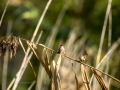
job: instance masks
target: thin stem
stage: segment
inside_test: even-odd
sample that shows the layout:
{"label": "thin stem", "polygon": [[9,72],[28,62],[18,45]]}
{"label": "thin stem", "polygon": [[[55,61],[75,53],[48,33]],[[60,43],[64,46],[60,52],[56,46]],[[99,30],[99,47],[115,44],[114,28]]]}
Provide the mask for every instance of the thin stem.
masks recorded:
{"label": "thin stem", "polygon": [[1,28],[1,24],[4,16],[7,8],[10,1],[11,0],[8,0],[4,10],[0,21],[0,26]]}
{"label": "thin stem", "polygon": [[[9,49],[7,47],[6,53],[4,57],[3,67],[2,80],[2,90],[6,90],[7,78],[7,71],[8,67],[9,53]],[[12,26],[12,22],[10,21],[9,20],[8,24],[6,36],[8,36],[8,39],[10,37],[9,34],[10,36]]]}
{"label": "thin stem", "polygon": [[[111,46],[111,42],[112,34],[112,10],[110,10],[109,17],[109,26],[108,39],[108,52]],[[110,57],[107,58],[107,59],[105,72],[108,73],[109,69],[109,61]],[[105,81],[108,82],[106,75],[105,77]],[[110,3],[110,0],[109,1]]]}
{"label": "thin stem", "polygon": [[31,90],[34,85],[36,82],[35,80],[34,80],[28,89],[29,90]]}
{"label": "thin stem", "polygon": [[[12,90],[15,90],[16,89],[19,82],[27,66],[26,65],[28,64],[28,60],[25,59],[27,59],[26,55],[27,57],[30,51],[30,48],[28,47],[26,54],[23,60],[23,62],[21,66],[19,71],[18,72],[16,76],[17,77]],[[40,26],[43,19],[46,13],[46,11],[47,11],[50,4],[52,0],[49,0],[45,8],[41,17],[35,30],[32,37],[31,42],[33,42],[35,38]]]}
{"label": "thin stem", "polygon": [[[98,71],[102,73],[115,80],[119,82],[120,84],[120,80],[119,80],[108,74],[97,69],[92,66],[89,65],[74,59],[68,56],[64,55],[64,57],[69,58],[71,60],[75,61],[84,65],[90,68],[93,68]],[[58,54],[60,54],[56,52],[58,51],[56,51],[47,47],[42,44],[38,44],[34,43],[37,45],[39,45],[43,47],[52,51],[53,52],[54,52]],[[109,53],[108,53],[105,55],[107,58],[107,54],[108,54],[113,51],[110,50],[112,49],[110,49]],[[115,42],[120,43],[120,39],[119,39]],[[101,60],[102,62],[105,58],[105,57]],[[114,48],[114,50],[116,46],[115,44]],[[21,40],[25,40],[27,39],[23,39]],[[35,42],[30,42],[33,43]],[[29,41],[28,39],[27,41]],[[21,39],[21,38],[20,37],[20,39]],[[100,67],[100,64],[99,65]]]}

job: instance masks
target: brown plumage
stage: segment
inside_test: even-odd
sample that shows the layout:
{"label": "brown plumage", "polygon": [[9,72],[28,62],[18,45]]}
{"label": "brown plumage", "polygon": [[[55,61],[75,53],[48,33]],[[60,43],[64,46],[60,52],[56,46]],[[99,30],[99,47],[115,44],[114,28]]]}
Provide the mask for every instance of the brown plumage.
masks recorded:
{"label": "brown plumage", "polygon": [[79,57],[79,58],[81,62],[84,62],[86,58],[86,56],[89,54],[86,54]]}

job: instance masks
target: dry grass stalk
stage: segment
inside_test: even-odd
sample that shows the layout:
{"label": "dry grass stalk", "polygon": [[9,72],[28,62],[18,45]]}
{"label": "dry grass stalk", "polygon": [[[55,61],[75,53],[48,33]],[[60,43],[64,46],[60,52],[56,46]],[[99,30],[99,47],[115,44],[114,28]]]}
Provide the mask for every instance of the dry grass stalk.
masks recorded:
{"label": "dry grass stalk", "polygon": [[106,13],[104,22],[103,26],[102,31],[100,42],[99,48],[98,52],[97,57],[96,65],[99,63],[102,49],[103,42],[105,34],[107,23],[107,22],[111,8],[111,6],[112,0],[109,0],[109,3],[108,4]]}
{"label": "dry grass stalk", "polygon": [[29,49],[28,49],[25,56],[23,60],[23,62],[18,72],[17,71],[15,82],[13,87],[12,90],[16,90],[16,89],[21,78],[27,66],[28,62],[26,59],[27,59],[26,55],[27,57],[29,53]]}
{"label": "dry grass stalk", "polygon": [[30,48],[33,52],[37,58],[41,63],[42,65],[45,69],[50,79],[52,80],[52,76],[50,75],[53,74],[49,72],[51,71],[49,70],[47,65],[44,63],[42,57],[41,57],[39,52],[35,44],[33,42],[32,46],[33,44],[33,49],[32,47],[28,41],[27,42],[27,43]]}
{"label": "dry grass stalk", "polygon": [[[18,71],[16,80],[15,80],[15,83],[13,87],[13,90],[15,90],[17,88],[17,86],[23,74],[25,69],[26,69],[28,62],[26,62],[26,56],[25,56],[19,71]],[[44,10],[42,15],[41,18],[40,18],[37,26],[33,34],[32,39],[31,39],[31,42],[33,42],[41,24],[42,21],[46,13],[46,12],[48,10],[48,8],[52,0],[49,0]],[[30,48],[28,48],[26,54],[28,55],[30,51]],[[22,67],[26,65],[26,67]],[[22,70],[24,71],[22,72]],[[22,72],[22,74],[20,74]],[[31,56],[32,56],[32,53]],[[23,69],[24,69],[24,70]]]}
{"label": "dry grass stalk", "polygon": [[7,90],[11,90],[10,89],[14,83],[16,79],[17,78],[14,78],[9,85],[7,89]]}
{"label": "dry grass stalk", "polygon": [[52,60],[53,67],[55,70],[55,63],[53,55],[53,51],[52,53],[49,49],[50,56],[51,54]]}
{"label": "dry grass stalk", "polygon": [[[27,41],[27,43],[30,48],[33,52],[37,58],[41,63],[43,65],[44,69],[46,67],[41,56],[40,56],[40,54],[36,46],[33,42],[32,46],[30,45],[30,43]],[[32,47],[32,46],[34,46]]]}
{"label": "dry grass stalk", "polygon": [[79,90],[79,86],[77,76],[74,69],[73,63],[72,62],[72,67],[75,75],[76,85],[77,89],[75,90]]}
{"label": "dry grass stalk", "polygon": [[[69,59],[82,64],[90,68],[93,68],[98,71],[105,75],[106,75],[111,78],[120,83],[120,80],[119,80],[108,74],[99,70],[99,69],[94,68],[94,67],[79,61],[70,57],[66,55],[63,56]],[[101,61],[101,64],[103,60],[104,61],[108,55],[112,52],[113,54],[114,51],[118,46],[120,42],[120,37],[113,45],[109,51],[104,57]],[[47,49],[53,51],[51,52],[56,52],[56,53],[58,52],[54,50],[50,48],[49,48],[42,44],[36,44],[35,42],[35,44],[43,47]],[[21,39],[27,41],[29,41],[21,38],[20,38]],[[99,65],[100,65],[100,64],[99,63]]]}
{"label": "dry grass stalk", "polygon": [[47,52],[45,48],[44,47],[43,51],[45,63],[47,67],[49,74],[48,74],[51,80],[52,80],[52,74],[51,69],[49,63]]}
{"label": "dry grass stalk", "polygon": [[[9,51],[11,56],[12,56],[13,53],[14,57],[16,55],[16,51],[18,47],[19,44],[18,39],[17,37],[13,36],[14,37],[8,36],[4,37],[1,37],[0,40],[0,55],[4,56],[7,55],[7,56],[4,61],[5,61],[4,65],[3,66],[3,72],[4,76],[2,76],[3,78],[2,77],[3,84],[2,82],[3,86],[2,84],[3,87],[2,88],[3,90],[6,89],[6,79],[5,81],[6,77],[5,79],[6,76],[5,76],[7,73],[7,66],[9,54],[8,55]],[[6,51],[7,49],[7,53],[6,55]],[[11,58],[12,58],[13,57],[11,57]]]}
{"label": "dry grass stalk", "polygon": [[0,21],[0,26],[1,28],[1,24],[6,11],[9,3],[11,1],[9,0],[8,0],[3,13]]}
{"label": "dry grass stalk", "polygon": [[[107,23],[109,15],[111,8],[111,6],[112,0],[109,0],[106,13],[103,25],[101,36],[99,47],[97,56],[96,65],[97,66],[100,61],[100,60],[102,49],[104,38],[107,25]],[[93,86],[93,90],[95,90],[96,84],[96,80],[94,78]]]}
{"label": "dry grass stalk", "polygon": [[54,90],[54,85],[52,81],[52,90]]}
{"label": "dry grass stalk", "polygon": [[[108,37],[108,51],[110,49],[111,45],[112,33],[112,10],[111,8],[109,15],[109,24]],[[109,58],[107,58],[106,67],[105,72],[108,73],[109,69]],[[105,82],[109,83],[108,82],[108,79],[106,75],[105,77]],[[110,3],[110,0],[109,1]]]}
{"label": "dry grass stalk", "polygon": [[[65,57],[71,60],[75,61],[84,65],[90,68],[93,68],[98,71],[104,74],[117,81],[118,82],[120,82],[119,80],[115,78],[110,75],[103,72],[97,69],[96,69],[93,67],[84,63],[72,58],[68,56],[64,55]],[[110,47],[113,49],[110,49],[108,53],[107,53],[103,59],[105,59],[107,56],[108,55],[115,50],[118,45],[119,45],[120,39],[118,39],[116,43],[115,41],[115,45],[114,43],[113,47]],[[47,48],[47,49],[52,51],[53,53],[53,50],[55,52],[57,51],[55,51],[52,49],[51,49],[47,47],[42,44],[37,44],[36,42],[36,45],[39,45],[45,48]],[[28,41],[28,40],[20,38],[21,39],[27,41]],[[18,76],[18,73],[17,74]]]}
{"label": "dry grass stalk", "polygon": [[83,64],[81,64],[81,71],[82,77],[86,90],[91,90],[88,79],[87,74],[86,72]]}
{"label": "dry grass stalk", "polygon": [[108,90],[108,89],[104,81],[104,79],[100,76],[98,74],[95,69],[91,68],[91,69],[93,72],[96,78],[100,85],[102,89],[103,90]]}
{"label": "dry grass stalk", "polygon": [[[106,75],[111,78],[120,83],[120,80],[119,80],[108,74],[97,69],[92,66],[89,65],[79,61],[70,57],[66,55],[63,56],[69,59],[82,64],[90,68],[93,68],[98,71],[104,74],[105,75]],[[101,64],[103,60],[104,61],[107,56],[117,48],[120,42],[120,37],[113,45],[109,51],[104,57],[101,61]],[[54,50],[47,47],[42,44],[36,44],[41,46],[52,51],[53,53],[53,51],[56,52],[58,51],[54,51]]]}
{"label": "dry grass stalk", "polygon": [[[21,70],[23,70],[22,72],[24,73],[26,67],[27,67],[28,62],[27,63],[25,62],[26,61],[26,56],[25,56],[22,64],[20,70],[18,71],[17,76],[18,76],[18,75],[21,72]],[[7,90],[9,90],[12,86],[16,80],[17,79],[17,81],[20,81],[17,79],[17,77],[14,77],[13,80],[11,82],[8,87]],[[39,42],[40,39],[42,34],[42,31],[40,32],[39,37],[37,38],[37,41],[36,41],[37,44]],[[31,52],[28,58],[29,58],[29,61],[31,58],[33,54],[33,52]],[[27,56],[29,53],[30,48],[29,49],[27,49]],[[25,63],[25,67],[24,68],[22,66],[24,66]],[[21,39],[20,37],[19,39]],[[14,86],[16,88],[16,86]],[[18,83],[15,83],[18,84]],[[23,40],[23,39],[22,39]],[[24,69],[24,70],[23,69]],[[22,76],[22,75],[21,76]]]}
{"label": "dry grass stalk", "polygon": [[[37,58],[40,61],[44,68],[46,68],[45,63],[43,61],[42,57],[40,55],[39,51],[38,50],[36,46],[33,42],[32,46],[30,45],[30,43],[27,41],[27,43],[30,48],[33,52]],[[32,46],[34,46],[32,47]]]}
{"label": "dry grass stalk", "polygon": [[[51,54],[52,60],[53,67],[55,70],[55,64],[56,66],[55,61],[53,55],[53,51],[52,53],[49,49],[50,56]],[[60,85],[59,85],[61,89],[61,83],[59,72],[58,74],[58,78],[59,82]],[[51,86],[54,87],[54,86],[55,85]],[[52,83],[53,85],[53,82]]]}
{"label": "dry grass stalk", "polygon": [[2,90],[6,90],[7,78],[7,70],[8,66],[9,54],[9,50],[10,49],[6,48],[6,53],[4,57],[3,69],[2,74]]}
{"label": "dry grass stalk", "polygon": [[[50,5],[52,1],[53,0],[49,0],[47,3],[45,8],[42,14],[41,18],[40,18],[36,28],[33,34],[33,36],[31,40],[31,42],[33,42],[38,31],[44,17],[48,9],[48,8]],[[29,47],[28,49],[28,53],[30,51]],[[36,85],[37,85],[37,84],[36,83]],[[39,86],[40,86],[40,85],[39,84]]]}
{"label": "dry grass stalk", "polygon": [[54,82],[55,90],[59,90],[58,83],[57,79],[58,81],[58,73],[60,68],[61,60],[61,55],[60,55],[57,61],[57,63],[55,67],[54,76]]}
{"label": "dry grass stalk", "polygon": [[[96,65],[97,66],[100,61],[100,60],[102,49],[104,38],[107,25],[107,23],[109,15],[111,8],[111,6],[112,0],[109,0],[106,13],[103,25],[101,36],[99,47],[97,56]],[[96,84],[96,80],[94,78],[93,86],[93,90],[95,90]]]}
{"label": "dry grass stalk", "polygon": [[40,18],[36,28],[34,32],[32,37],[31,42],[33,42],[38,31],[44,17],[48,9],[49,5],[50,5],[52,0],[49,0],[47,3],[45,8],[43,12],[41,17]]}
{"label": "dry grass stalk", "polygon": [[[98,69],[103,62],[103,61],[107,60],[105,59],[107,58],[116,50],[120,43],[120,38],[118,38],[118,40],[114,43],[106,54],[97,66],[96,69]],[[90,80],[90,85],[91,85],[93,78],[93,74]],[[117,81],[119,81],[118,79]]]}
{"label": "dry grass stalk", "polygon": [[[6,84],[7,84],[7,70],[8,70],[8,61],[10,56],[10,57],[10,60],[12,57],[10,57],[13,53],[9,50],[11,46],[11,44],[9,48],[8,47],[6,48],[6,53],[4,57],[4,61],[3,61],[3,72],[2,72],[2,90],[6,90]],[[10,21],[8,22],[7,33],[6,33],[6,38],[8,36],[8,39],[10,37],[9,35],[10,35],[11,32],[12,24]],[[10,42],[9,40],[8,41],[10,45],[10,43],[12,43],[12,42]],[[10,54],[9,51],[11,52],[11,55]],[[7,43],[7,41],[6,42]],[[0,43],[0,44],[2,44]],[[0,45],[1,46],[1,45]],[[2,51],[2,50],[1,51]],[[1,52],[0,52],[1,53]]]}
{"label": "dry grass stalk", "polygon": [[19,38],[19,42],[25,54],[30,65],[34,73],[36,79],[36,74],[34,69],[30,61],[31,60],[29,60],[24,47],[21,40]]}
{"label": "dry grass stalk", "polygon": [[[16,77],[15,84],[14,83],[13,90],[15,90],[17,88],[17,86],[28,64],[28,62],[26,62],[26,56],[24,57],[21,67],[20,67],[20,70],[18,71],[17,75],[16,74],[17,78]],[[43,12],[43,14],[42,14],[41,18],[39,20],[38,24],[33,34],[33,36],[32,36],[31,42],[33,42],[38,31],[42,21],[46,13],[46,12],[48,10],[48,8],[52,0],[49,0]],[[30,48],[28,48],[26,54],[28,55],[30,51]],[[22,67],[26,65],[26,67]],[[33,55],[31,54],[31,56]],[[22,72],[22,74],[20,74]],[[23,72],[22,71],[23,71]]]}
{"label": "dry grass stalk", "polygon": [[31,90],[34,85],[36,82],[35,80],[34,80],[28,89],[29,90]]}

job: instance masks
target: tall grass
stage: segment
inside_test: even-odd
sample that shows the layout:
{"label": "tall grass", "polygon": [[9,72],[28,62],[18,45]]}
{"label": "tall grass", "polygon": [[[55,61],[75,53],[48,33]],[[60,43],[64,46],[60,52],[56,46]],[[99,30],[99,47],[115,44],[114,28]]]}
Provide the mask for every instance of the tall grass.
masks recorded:
{"label": "tall grass", "polygon": [[[32,37],[31,36],[31,41],[18,37],[16,37],[19,41],[20,46],[23,51],[25,56],[24,57],[21,66],[16,75],[17,76],[13,78],[7,88],[7,90],[10,90],[12,87],[12,90],[17,90],[17,88],[24,73],[28,64],[29,63],[32,69],[36,80],[36,76],[38,81],[34,80],[28,88],[28,90],[32,90],[36,83],[36,90],[67,90],[65,89],[72,90],[100,90],[100,89],[104,90],[108,90],[109,85],[111,85],[112,82],[116,82],[119,89],[120,81],[120,80],[109,74],[108,75],[110,66],[108,62],[111,57],[112,53],[113,55],[115,51],[116,50],[120,43],[120,38],[113,44],[111,44],[111,39],[112,24],[111,26],[112,20],[112,16],[111,5],[112,1],[110,0],[109,1],[107,9],[103,26],[101,35],[100,44],[98,50],[98,54],[94,53],[91,53],[94,51],[88,46],[86,46],[86,44],[89,34],[80,32],[81,36],[80,40],[79,37],[78,33],[81,28],[82,30],[82,26],[83,25],[79,26],[81,22],[78,20],[73,20],[73,24],[72,22],[73,27],[69,34],[67,39],[65,43],[63,44],[65,47],[65,51],[66,53],[63,57],[62,55],[57,53],[57,50],[53,50],[52,48],[56,39],[57,33],[64,16],[70,4],[69,1],[66,1],[56,21],[55,25],[51,31],[45,43],[45,45],[40,43],[39,42],[40,39],[43,32],[41,30],[41,32],[38,37],[36,37],[36,36],[38,32],[39,28],[48,9],[52,1],[53,0],[49,0],[46,5],[46,6],[40,18]],[[105,33],[107,25],[108,17],[109,19],[109,34],[108,51],[104,56],[102,60],[101,58],[102,48],[104,41]],[[35,71],[30,60],[31,60],[32,55],[36,56],[36,58],[40,63],[38,73],[37,75]],[[3,71],[4,69],[3,75],[2,86],[2,90],[6,90],[6,84],[7,78],[6,79],[7,71],[7,64],[3,64]],[[80,55],[84,55],[86,53],[89,55],[86,60],[85,62],[82,62],[78,60],[78,59]],[[93,59],[90,57],[95,57],[97,56],[96,62],[96,66],[91,66],[91,63]],[[3,14],[1,18],[0,25],[1,27],[2,20],[5,14],[9,1],[8,2],[4,10]],[[10,58],[6,50],[6,55],[4,58],[4,62]],[[25,41],[28,46],[27,50],[26,51],[23,43],[22,45],[22,41]],[[43,85],[44,81],[47,86],[48,83],[51,87],[47,87]],[[38,47],[42,48],[43,50],[44,51],[40,52]],[[0,44],[4,44],[1,38],[0,39]],[[93,80],[93,76],[95,76],[95,80]],[[37,41],[33,41],[36,39],[34,38],[37,38]],[[105,66],[106,68],[104,72],[104,70]],[[99,67],[102,65],[102,68]],[[90,72],[91,73],[93,74],[91,76]],[[47,77],[46,79],[46,75],[47,73]],[[8,46],[5,47],[9,48]],[[110,83],[109,83],[109,79],[110,81]],[[106,76],[105,78],[103,77]]]}

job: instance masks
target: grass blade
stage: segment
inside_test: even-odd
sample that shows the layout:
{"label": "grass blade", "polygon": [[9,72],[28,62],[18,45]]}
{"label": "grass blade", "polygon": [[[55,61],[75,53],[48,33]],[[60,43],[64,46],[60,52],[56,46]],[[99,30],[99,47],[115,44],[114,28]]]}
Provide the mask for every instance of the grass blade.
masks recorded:
{"label": "grass blade", "polygon": [[31,90],[34,85],[36,82],[35,80],[34,80],[28,89],[29,90]]}
{"label": "grass blade", "polygon": [[[8,63],[10,55],[9,51],[10,52],[9,48],[8,47],[6,50],[6,53],[4,57],[3,64],[2,78],[2,90],[5,90],[6,89],[7,81],[7,75],[8,67]],[[10,35],[11,31],[12,24],[9,20],[8,24],[7,33],[6,32],[6,37]],[[9,2],[9,1],[8,0],[8,2]],[[10,59],[11,61],[11,58]]]}
{"label": "grass blade", "polygon": [[[33,42],[32,46],[33,44],[33,49],[32,47],[28,41],[26,41],[28,45],[33,52],[37,58],[41,63],[42,65],[45,69],[49,76],[51,75],[49,75],[49,71],[46,65],[43,61],[42,57],[41,57],[39,52],[35,44]],[[52,81],[51,77],[49,77],[51,79]]]}
{"label": "grass blade", "polygon": [[29,60],[24,47],[21,40],[19,38],[19,42],[25,54],[30,65],[34,73],[34,74],[36,78],[36,74],[34,69],[30,61],[31,60]]}
{"label": "grass blade", "polygon": [[95,69],[91,68],[91,69],[93,72],[96,78],[100,85],[102,89],[103,90],[108,90],[108,89],[104,81],[104,79],[100,76],[98,74]]}
{"label": "grass blade", "polygon": [[[104,61],[108,58],[106,57],[110,57],[111,54],[116,50],[120,43],[120,38],[118,38],[118,40],[114,43],[106,54],[97,66],[96,69],[98,69],[103,62]],[[90,84],[91,84],[93,79],[93,74],[90,80]]]}
{"label": "grass blade", "polygon": [[49,63],[47,52],[45,48],[44,47],[43,51],[45,63],[48,70],[48,74],[50,79],[52,80],[52,74],[51,69]]}
{"label": "grass blade", "polygon": [[3,13],[0,21],[0,26],[1,28],[1,24],[6,11],[9,4],[10,0],[8,0]]}
{"label": "grass blade", "polygon": [[[52,60],[53,67],[55,70],[55,65],[56,65],[53,54],[54,53],[49,50],[50,56],[51,54]],[[61,82],[59,72],[58,74],[58,78],[60,86],[60,90],[61,88]],[[53,86],[52,84],[52,90],[54,86],[53,82],[52,81]]]}
{"label": "grass blade", "polygon": [[58,74],[61,62],[61,54],[58,59],[57,63],[55,67],[54,76],[54,80],[55,90],[58,90],[59,86],[58,88],[58,83],[57,78],[58,80]]}
{"label": "grass blade", "polygon": [[91,90],[88,79],[87,74],[86,72],[83,64],[81,64],[81,71],[82,77],[86,90]]}
{"label": "grass blade", "polygon": [[72,65],[72,67],[75,75],[76,85],[77,89],[75,90],[79,90],[79,86],[77,77],[73,66],[73,62]]}
{"label": "grass blade", "polygon": [[6,90],[10,90],[10,89],[15,81],[17,79],[15,78],[14,78],[9,85]]}
{"label": "grass blade", "polygon": [[39,61],[40,61],[44,68],[46,68],[45,65],[45,63],[43,61],[42,57],[41,57],[39,52],[35,44],[33,42],[33,49],[32,47],[28,41],[26,41],[28,45],[35,55]]}

